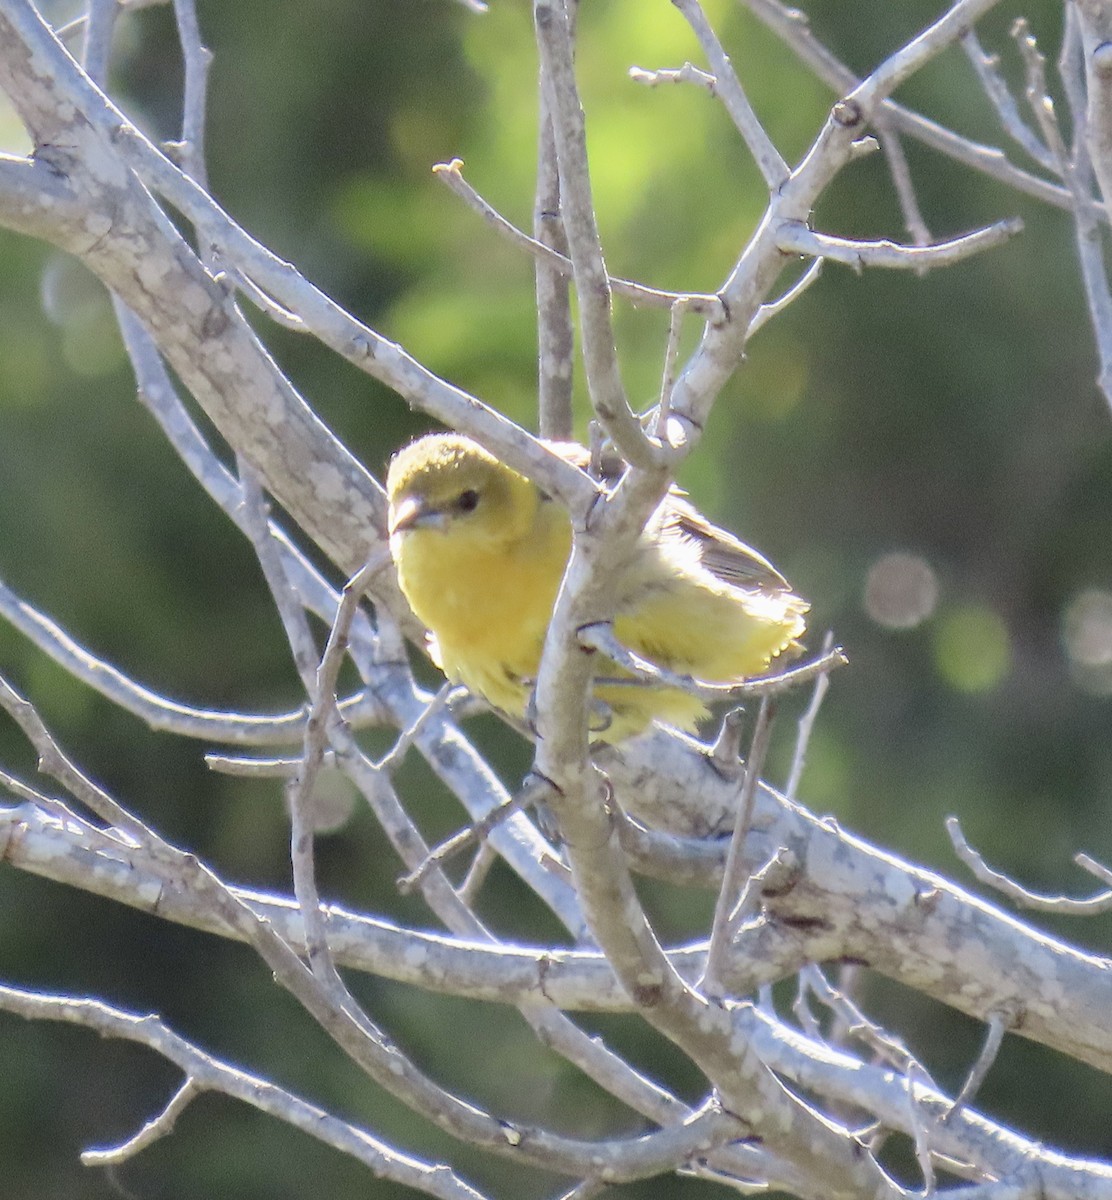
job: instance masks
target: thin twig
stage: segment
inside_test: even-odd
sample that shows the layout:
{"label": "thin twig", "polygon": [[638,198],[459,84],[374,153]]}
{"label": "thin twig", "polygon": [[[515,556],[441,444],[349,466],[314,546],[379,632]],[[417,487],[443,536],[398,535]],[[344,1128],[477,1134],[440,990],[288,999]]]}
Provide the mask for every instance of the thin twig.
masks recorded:
{"label": "thin twig", "polygon": [[744,725],[745,714],[743,709],[737,708],[728,711],[724,716],[717,736],[708,757],[713,767],[724,779],[733,780],[739,778],[744,767],[740,759],[741,738]]}
{"label": "thin twig", "polygon": [[[1072,206],[1067,189],[1029,173],[1011,163],[999,148],[978,144],[886,98],[880,111],[894,128],[964,165],[1050,204],[1067,209]],[[861,82],[860,78],[834,55],[812,32],[806,18],[799,9],[774,0],[741,0],[745,7],[769,28],[825,83],[840,95],[848,94]],[[1108,220],[1102,212],[1099,219]]]}
{"label": "thin twig", "polygon": [[917,270],[949,265],[1000,245],[1022,232],[1023,222],[1018,218],[1010,218],[960,237],[924,246],[907,246],[887,240],[863,241],[819,233],[796,221],[782,222],[776,240],[782,252],[834,260],[859,271],[868,268],[906,269]]}
{"label": "thin twig", "polygon": [[610,1189],[610,1185],[596,1178],[590,1178],[583,1180],[569,1190],[564,1192],[559,1196],[557,1200],[595,1200]]}
{"label": "thin twig", "polygon": [[277,541],[271,535],[268,507],[257,472],[242,455],[237,455],[236,461],[241,483],[244,525],[284,629],[298,674],[307,691],[312,695],[319,654],[305,611],[286,574]]}
{"label": "thin twig", "polygon": [[1014,1023],[1014,1015],[1007,1015],[997,1012],[989,1015],[986,1024],[986,1037],[978,1056],[951,1107],[940,1119],[944,1122],[948,1122],[973,1100],[996,1059],[1005,1034]]}
{"label": "thin twig", "polygon": [[[291,824],[291,855],[295,893],[302,911],[309,962],[315,977],[346,1005],[350,998],[337,971],[328,943],[324,916],[315,876],[314,831],[310,813],[310,802],[315,781],[323,762],[329,739],[329,726],[340,719],[336,707],[336,685],[340,668],[346,653],[350,628],[359,605],[373,577],[387,565],[388,551],[382,547],[345,586],[322,658],[315,671],[305,665],[306,685],[312,698],[312,705],[306,727],[301,768],[287,785]],[[298,632],[306,628],[303,610],[297,609],[300,620],[293,619],[291,642],[297,655]],[[265,514],[259,513],[259,528],[266,537]],[[282,607],[279,587],[274,592]],[[359,1011],[353,999],[349,1001],[355,1012]]]}
{"label": "thin twig", "polygon": [[117,0],[89,0],[86,16],[87,20],[82,57],[82,64],[88,76],[104,89],[106,84],[111,54],[111,49],[117,11]]}
{"label": "thin twig", "polygon": [[87,1027],[105,1036],[120,1038],[149,1047],[180,1068],[197,1087],[231,1096],[300,1130],[363,1163],[377,1175],[444,1200],[485,1200],[484,1196],[463,1182],[449,1167],[419,1161],[409,1154],[402,1154],[365,1131],[296,1096],[264,1078],[252,1076],[209,1055],[173,1032],[155,1017],[132,1014],[97,1001],[32,992],[0,985],[0,1009],[29,1019],[55,1021]]}
{"label": "thin twig", "polygon": [[720,968],[722,958],[728,950],[730,939],[730,917],[739,904],[749,873],[746,866],[745,844],[750,828],[758,782],[768,750],[775,702],[766,696],[761,702],[751,741],[744,779],[738,800],[736,818],[721,884],[716,902],[706,962],[700,987],[707,995],[721,995]]}
{"label": "thin twig", "polygon": [[[1066,176],[1072,168],[1046,81],[1045,61],[1025,19],[1019,18],[1013,23],[1012,34],[1024,63],[1026,75],[1025,95],[1043,138],[1045,149],[1055,169],[1070,186]],[[1075,189],[1071,188],[1071,194],[1075,194]]]}
{"label": "thin twig", "polygon": [[1002,128],[1037,164],[1046,170],[1057,173],[1058,167],[1053,154],[1024,121],[1014,98],[1000,70],[999,55],[985,53],[974,29],[970,29],[959,41],[970,61],[985,93],[992,104]]}
{"label": "thin twig", "polygon": [[13,795],[43,809],[67,819],[72,815],[63,802],[32,787],[7,771],[0,769],[0,788],[9,792]]}
{"label": "thin twig", "polygon": [[249,778],[274,778],[287,780],[295,776],[301,768],[302,758],[254,758],[245,756],[210,753],[204,756],[205,763],[213,771],[231,776]]}
{"label": "thin twig", "polygon": [[[534,264],[537,314],[539,431],[543,438],[561,441],[571,440],[573,433],[573,405],[574,327],[571,307],[569,282],[571,263],[567,256],[567,241],[560,209],[560,183],[553,128],[543,81],[539,87],[537,175],[534,195],[533,242],[555,252],[567,262],[567,271],[537,257]],[[455,189],[456,184],[464,184],[482,206],[479,211],[485,216],[487,208],[496,219],[495,227],[516,236],[519,231],[487,205],[462,178],[459,159],[446,169],[433,167],[436,175]]]}
{"label": "thin twig", "polygon": [[930,1078],[917,1062],[913,1062],[907,1073],[906,1091],[909,1120],[913,1135],[916,1159],[920,1169],[923,1185],[922,1192],[925,1197],[934,1196],[936,1177],[930,1136],[924,1113],[917,1094],[917,1086],[931,1083]]}
{"label": "thin twig", "polygon": [[534,20],[541,61],[542,78],[552,122],[559,168],[562,209],[578,299],[583,360],[592,407],[624,459],[634,466],[649,467],[657,465],[660,454],[645,435],[627,399],[619,368],[612,324],[610,285],[604,262],[594,210],[586,147],[584,116],[578,95],[569,18],[563,0],[534,0]]}
{"label": "thin twig", "polygon": [[469,905],[474,903],[492,868],[498,859],[498,854],[487,839],[480,843],[464,878],[456,891],[462,902]]}
{"label": "thin twig", "polygon": [[1077,6],[1066,5],[1066,30],[1060,58],[1060,68],[1074,131],[1071,150],[1067,150],[1046,82],[1044,61],[1026,22],[1018,19],[1012,29],[1027,71],[1026,97],[1058,170],[1072,196],[1079,263],[1100,363],[1098,384],[1108,404],[1112,406],[1112,296],[1105,262],[1103,228],[1093,212],[1092,184],[1094,166],[1090,151],[1088,100],[1082,80],[1086,59],[1082,46]]}
{"label": "thin twig", "polygon": [[[432,168],[435,177],[447,186],[504,237],[562,276],[566,277],[574,275],[574,264],[566,255],[521,231],[493,208],[470,184],[462,175],[463,161],[459,158],[437,164]],[[725,316],[722,301],[717,295],[694,293],[680,293],[657,289],[618,277],[608,276],[609,284],[616,295],[622,296],[636,306],[670,308],[679,300],[684,300],[690,310],[712,321],[721,321]]]}
{"label": "thin twig", "polygon": [[0,675],[0,705],[14,720],[38,754],[38,771],[56,778],[82,805],[140,846],[149,840],[149,830],[102,788],[91,781],[62,751],[30,702],[18,693],[4,677]]}
{"label": "thin twig", "polygon": [[762,303],[750,322],[747,333],[747,342],[775,316],[786,308],[806,291],[821,275],[824,260],[820,257],[810,262],[807,268],[780,297],[773,301]]}
{"label": "thin twig", "polygon": [[771,193],[775,193],[790,174],[788,166],[759,121],[732,66],[730,61],[697,0],[674,0],[675,5],[690,25],[712,69],[716,84],[716,92],[746,144]]}
{"label": "thin twig", "polygon": [[[789,800],[795,800],[805,764],[807,750],[818,714],[830,684],[829,673],[822,673],[815,680],[810,702],[799,720],[797,737],[791,765],[785,788],[785,794]],[[833,631],[826,631],[819,657],[829,654],[834,648]]]}
{"label": "thin twig", "polygon": [[[837,971],[837,982],[833,986],[837,993],[856,1006],[855,991],[861,975],[861,968],[858,963],[846,962],[839,965]],[[827,1041],[829,1045],[842,1046],[847,1045],[852,1035],[850,1023],[847,1019],[847,1012],[835,1008]]]}
{"label": "thin twig", "polygon": [[[809,972],[800,972],[796,982],[796,993],[792,1003],[792,1010],[802,1030],[815,1041],[823,1042],[823,1034],[821,1024],[810,1004],[810,998],[814,990],[811,984]],[[815,970],[821,971],[821,968],[815,967]]]}
{"label": "thin twig", "polygon": [[208,76],[213,54],[202,43],[196,8],[196,0],[172,0],[181,50],[184,70],[181,138],[173,147],[175,155],[183,170],[203,187],[208,187],[205,147],[205,119]]}
{"label": "thin twig", "polygon": [[501,805],[491,809],[485,815],[432,849],[422,863],[415,869],[397,880],[397,885],[402,894],[407,894],[420,885],[432,870],[441,868],[452,858],[473,846],[484,844],[490,832],[512,814],[542,798],[551,789],[546,781],[534,781],[523,786],[520,790]]}
{"label": "thin twig", "polygon": [[674,672],[650,662],[631,651],[616,638],[611,622],[596,622],[577,629],[577,639],[582,646],[599,651],[616,665],[629,672],[632,678],[598,677],[595,681],[609,687],[630,686],[671,687],[709,701],[771,695],[811,680],[823,673],[844,665],[849,661],[840,647],[835,647],[829,652],[812,661],[739,683],[725,684],[712,683]]}
{"label": "thin twig", "polygon": [[683,320],[690,307],[686,297],[681,297],[674,302],[670,310],[668,335],[665,351],[654,433],[658,440],[665,444],[670,444],[668,421],[672,393],[675,383],[676,371]]}
{"label": "thin twig", "polygon": [[305,727],[302,764],[297,773],[287,780],[286,790],[291,826],[291,860],[295,893],[302,913],[309,966],[322,984],[343,996],[343,989],[328,943],[325,922],[315,876],[314,829],[311,806],[314,784],[326,750],[325,715],[335,711],[335,693],[323,698],[317,689],[317,650],[305,611],[287,578],[276,542],[270,535],[269,515],[262,489],[254,470],[240,454],[236,456],[242,485],[246,527],[281,620],[299,675],[313,703]]}
{"label": "thin twig", "polygon": [[[752,917],[757,914],[765,896],[788,890],[799,876],[800,866],[799,856],[787,847],[779,847],[764,864],[752,873],[743,886],[734,907],[728,916],[725,945],[729,945]],[[774,1012],[770,990],[762,998],[762,1002]]]}
{"label": "thin twig", "polygon": [[[0,581],[0,616],[73,676],[122,709],[141,719],[149,728],[199,740],[244,745],[268,745],[298,742],[304,735],[305,709],[270,715],[224,711],[193,706],[157,693],[123,673],[120,669],[77,642],[50,617],[33,607]],[[357,728],[384,723],[387,718],[379,699],[366,690],[344,698],[340,705],[346,718]]]}
{"label": "thin twig", "polygon": [[904,220],[905,227],[912,239],[913,244],[920,247],[930,245],[933,240],[922,213],[915,190],[910,169],[899,135],[883,115],[875,122],[881,146],[885,158]]}
{"label": "thin twig", "polygon": [[1065,25],[1057,67],[1070,116],[1072,130],[1071,143],[1071,159],[1077,167],[1083,158],[1088,160],[1086,106],[1084,47],[1076,5],[1070,4],[1065,7]]}
{"label": "thin twig", "polygon": [[158,1140],[172,1133],[178,1118],[203,1089],[192,1077],[187,1076],[178,1090],[159,1114],[147,1122],[134,1135],[115,1147],[85,1150],[80,1155],[82,1165],[103,1167],[122,1164]]}
{"label": "thin twig", "polygon": [[239,291],[263,313],[277,324],[295,333],[307,334],[311,331],[301,317],[285,308],[271,297],[248,276],[232,263],[223,263],[218,250],[214,248],[210,255],[213,266],[213,276],[219,281],[226,281],[229,287],[233,287]]}
{"label": "thin twig", "polygon": [[[982,855],[971,846],[966,839],[957,816],[949,816],[944,823],[957,857],[968,867],[979,881],[1006,896],[1021,908],[1067,915],[1090,916],[1112,910],[1112,888],[1085,898],[1072,898],[1064,895],[1054,896],[1034,893],[1002,873],[990,867]],[[1096,874],[1088,865],[1094,861],[1079,855],[1075,862]]]}
{"label": "thin twig", "polygon": [[938,1090],[929,1074],[904,1043],[872,1020],[846,995],[831,984],[822,971],[812,964],[803,971],[813,991],[846,1026],[848,1032],[872,1050],[883,1061],[889,1064],[905,1075],[914,1070],[921,1071],[921,1076],[932,1089]]}
{"label": "thin twig", "polygon": [[690,83],[703,89],[713,96],[718,97],[717,80],[713,74],[707,72],[686,61],[682,67],[673,69],[660,69],[650,70],[635,66],[629,67],[628,74],[631,80],[651,88],[664,84]]}
{"label": "thin twig", "polygon": [[400,767],[408,751],[431,720],[450,706],[453,700],[467,695],[467,691],[446,681],[431,699],[416,720],[400,733],[394,744],[384,757],[375,764],[377,770],[392,773]]}
{"label": "thin twig", "polygon": [[337,680],[348,644],[350,633],[361,603],[379,573],[386,569],[391,561],[388,546],[379,546],[368,560],[343,587],[340,600],[316,677],[315,690],[317,698],[327,697],[334,706],[337,692]]}

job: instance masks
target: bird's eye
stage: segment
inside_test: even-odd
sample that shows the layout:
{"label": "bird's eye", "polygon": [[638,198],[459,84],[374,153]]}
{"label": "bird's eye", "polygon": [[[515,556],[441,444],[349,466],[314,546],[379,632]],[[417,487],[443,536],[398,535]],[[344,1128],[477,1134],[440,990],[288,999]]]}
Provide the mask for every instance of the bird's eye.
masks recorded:
{"label": "bird's eye", "polygon": [[479,494],[475,489],[467,489],[458,496],[456,503],[458,510],[464,513],[474,511],[477,507],[480,499]]}

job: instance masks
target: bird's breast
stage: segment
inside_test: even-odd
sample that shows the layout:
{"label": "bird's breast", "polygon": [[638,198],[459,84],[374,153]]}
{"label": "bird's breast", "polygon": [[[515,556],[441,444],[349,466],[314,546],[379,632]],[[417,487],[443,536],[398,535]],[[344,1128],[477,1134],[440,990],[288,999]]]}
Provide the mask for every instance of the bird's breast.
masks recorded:
{"label": "bird's breast", "polygon": [[535,678],[546,629],[567,558],[569,537],[561,537],[559,529],[512,546],[460,545],[432,530],[407,533],[395,550],[399,581],[416,614],[435,635],[443,668],[450,675],[509,711],[523,707],[528,687],[519,681]]}

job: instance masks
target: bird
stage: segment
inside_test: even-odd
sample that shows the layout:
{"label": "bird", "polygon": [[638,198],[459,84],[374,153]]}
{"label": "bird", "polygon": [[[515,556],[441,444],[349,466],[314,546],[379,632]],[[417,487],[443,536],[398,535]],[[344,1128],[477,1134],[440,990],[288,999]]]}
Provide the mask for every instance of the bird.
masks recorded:
{"label": "bird", "polygon": [[[387,474],[389,541],[400,587],[414,613],[430,632],[430,656],[453,683],[462,684],[511,717],[522,721],[529,714],[543,643],[572,544],[571,518],[555,499],[465,435],[432,432],[417,439],[393,455]],[[808,605],[762,555],[705,517],[673,486],[622,559],[614,564],[612,631],[623,647],[660,668],[713,684],[735,684],[767,674],[777,658],[791,659],[800,651]],[[599,654],[588,721],[593,741],[616,743],[645,730],[654,720],[691,732],[708,713],[706,700],[687,691],[633,675]],[[584,447],[568,442],[546,442],[548,448],[582,468],[591,458]]]}

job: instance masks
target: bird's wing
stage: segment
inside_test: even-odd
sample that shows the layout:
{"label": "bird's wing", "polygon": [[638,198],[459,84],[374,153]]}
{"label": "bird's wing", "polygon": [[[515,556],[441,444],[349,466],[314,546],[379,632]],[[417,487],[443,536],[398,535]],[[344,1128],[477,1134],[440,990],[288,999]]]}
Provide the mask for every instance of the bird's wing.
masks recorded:
{"label": "bird's wing", "polygon": [[[686,499],[686,493],[677,486],[672,486],[649,525],[656,524],[663,537],[677,537],[695,546],[702,566],[720,580],[731,586],[773,593],[791,592],[789,583],[764,556],[726,531],[714,525]],[[587,470],[590,463],[590,451],[576,443],[548,441],[545,445],[582,470]],[[620,459],[604,457],[601,464],[603,480],[609,483],[617,482],[622,465]]]}
{"label": "bird's wing", "polygon": [[712,524],[674,488],[661,506],[662,530],[696,545],[702,565],[720,580],[732,586],[775,593],[790,591],[790,585],[771,563],[758,552],[726,531]]}

